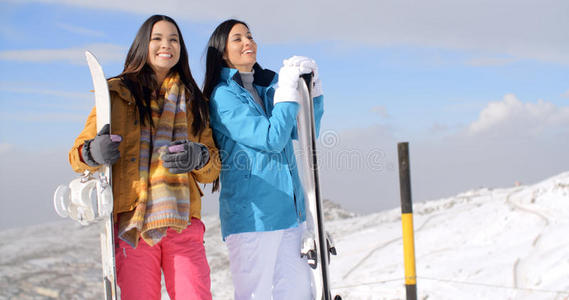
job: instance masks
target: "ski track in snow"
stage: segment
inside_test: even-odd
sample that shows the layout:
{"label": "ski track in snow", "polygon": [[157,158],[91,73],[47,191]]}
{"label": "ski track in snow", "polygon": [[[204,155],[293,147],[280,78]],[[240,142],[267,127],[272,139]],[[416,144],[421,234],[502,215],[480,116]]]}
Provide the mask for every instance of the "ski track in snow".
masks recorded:
{"label": "ski track in snow", "polygon": [[[531,198],[528,204],[522,203],[527,198],[514,199],[514,195],[520,193],[524,189],[519,189],[510,193],[506,199],[506,202],[514,209],[527,214],[532,215],[541,220],[542,229],[535,237],[532,242],[527,254],[518,258],[515,263],[513,268],[514,282],[514,286],[524,288],[525,286],[530,284],[529,280],[524,280],[525,282],[520,283],[522,278],[527,277],[528,265],[530,265],[534,256],[539,255],[541,242],[549,229],[549,227],[553,222],[548,212],[541,207],[533,205],[536,201],[536,196],[543,192],[542,187],[537,187],[525,192],[531,192]],[[523,295],[524,291],[522,289],[521,295],[514,294],[514,298],[517,299],[530,298]],[[552,188],[562,187],[564,183],[558,183]],[[557,294],[558,298],[563,295]]]}
{"label": "ski track in snow", "polygon": [[[569,239],[569,171],[533,185],[499,189],[482,188],[465,192],[454,197],[414,204],[413,208],[415,228],[415,241],[418,299],[519,299],[523,300],[540,299],[569,300]],[[96,226],[83,227],[68,220],[0,232],[0,299],[102,299],[102,289],[98,231]],[[342,295],[343,299],[405,299],[404,276],[400,208],[367,215],[358,215],[350,213],[331,203],[326,203],[327,229],[333,235],[339,256],[332,256],[330,268],[333,293]],[[233,299],[233,291],[226,248],[221,239],[219,219],[214,216],[207,216],[202,219],[206,225],[205,246],[211,270],[213,299]],[[169,299],[164,288],[163,299]]]}
{"label": "ski track in snow", "polygon": [[[534,250],[536,245],[542,236],[545,229],[550,223],[549,218],[545,216],[536,209],[529,208],[515,202],[511,199],[512,195],[516,194],[523,189],[520,188],[508,194],[506,198],[506,203],[515,209],[539,217],[545,223],[543,229],[533,240],[532,244],[532,248],[530,251]],[[523,257],[521,257],[516,259],[513,268],[513,279],[514,287],[519,288],[519,282],[518,278],[520,277],[518,268]]]}

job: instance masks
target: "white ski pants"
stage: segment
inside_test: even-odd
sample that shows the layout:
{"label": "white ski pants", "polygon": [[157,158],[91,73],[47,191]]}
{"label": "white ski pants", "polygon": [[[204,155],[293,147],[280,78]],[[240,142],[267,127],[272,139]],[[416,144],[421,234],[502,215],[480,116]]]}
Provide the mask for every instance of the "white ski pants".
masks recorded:
{"label": "white ski pants", "polygon": [[300,253],[302,234],[306,226],[304,222],[298,227],[282,230],[263,232],[253,232],[233,234],[226,238],[226,244],[229,250],[230,268],[233,280],[235,292],[235,300],[291,300],[307,300],[312,299],[311,280],[311,271],[306,260],[300,257]]}

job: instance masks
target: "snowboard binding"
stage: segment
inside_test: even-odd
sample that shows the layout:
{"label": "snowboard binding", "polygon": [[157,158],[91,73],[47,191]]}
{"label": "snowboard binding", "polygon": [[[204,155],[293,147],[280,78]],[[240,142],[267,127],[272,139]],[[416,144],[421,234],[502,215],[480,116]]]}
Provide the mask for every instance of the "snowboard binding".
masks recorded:
{"label": "snowboard binding", "polygon": [[85,172],[82,176],[73,180],[67,185],[62,185],[58,186],[54,194],[53,200],[55,209],[58,215],[62,217],[68,217],[79,222],[81,225],[88,225],[92,223],[97,222],[111,215],[113,207],[112,196],[112,192],[110,186],[106,177],[100,174],[96,177],[89,172]]}

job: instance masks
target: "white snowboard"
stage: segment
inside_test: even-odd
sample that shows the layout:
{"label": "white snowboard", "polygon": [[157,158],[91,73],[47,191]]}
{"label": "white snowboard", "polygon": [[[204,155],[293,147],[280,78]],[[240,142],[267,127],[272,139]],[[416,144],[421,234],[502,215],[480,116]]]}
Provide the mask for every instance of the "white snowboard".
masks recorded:
{"label": "white snowboard", "polygon": [[[105,290],[105,300],[116,300],[118,297],[117,293],[115,259],[114,227],[113,214],[111,209],[111,213],[105,217],[104,231],[100,234],[101,244],[101,249],[103,273],[103,278]],[[97,133],[106,124],[111,124],[111,104],[107,81],[105,77],[101,66],[93,54],[86,50],[85,54],[91,74],[95,93]],[[112,168],[108,165],[104,165],[99,170],[99,177],[103,180],[107,180],[107,185],[104,189],[110,189],[111,203],[113,203],[112,198],[112,189],[111,185],[112,179]]]}
{"label": "white snowboard", "polygon": [[[55,192],[53,200],[56,212],[62,217],[68,217],[84,225],[101,225],[101,250],[103,273],[103,280],[105,292],[105,300],[114,300],[118,299],[116,280],[114,245],[113,200],[111,182],[111,166],[103,165],[94,175],[87,171],[81,176],[73,180],[67,185],[59,185]],[[86,50],[85,54],[91,74],[94,87],[96,111],[96,121],[97,133],[106,124],[110,124],[111,118],[110,110],[111,106],[108,86],[102,68],[92,53]]]}

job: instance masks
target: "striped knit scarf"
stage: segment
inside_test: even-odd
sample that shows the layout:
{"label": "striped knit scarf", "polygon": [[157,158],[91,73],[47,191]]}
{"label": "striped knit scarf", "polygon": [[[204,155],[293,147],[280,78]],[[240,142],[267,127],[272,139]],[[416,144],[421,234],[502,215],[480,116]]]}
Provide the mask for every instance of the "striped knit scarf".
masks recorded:
{"label": "striped knit scarf", "polygon": [[169,227],[180,232],[188,226],[190,202],[188,173],[178,174],[170,173],[167,168],[163,168],[161,156],[166,152],[168,144],[173,141],[187,139],[187,127],[185,93],[184,85],[180,82],[179,75],[175,74],[165,79],[161,87],[160,95],[151,99],[151,110],[154,127],[150,126],[148,121],[141,129],[139,172],[140,176],[138,202],[134,211],[121,214],[119,218],[119,237],[136,248],[139,235],[151,246],[156,244],[166,235],[166,231]]}

